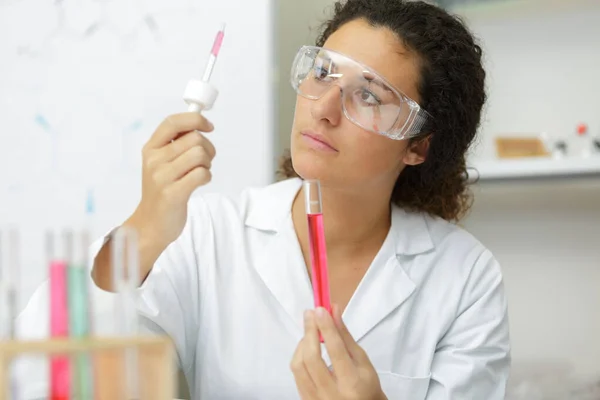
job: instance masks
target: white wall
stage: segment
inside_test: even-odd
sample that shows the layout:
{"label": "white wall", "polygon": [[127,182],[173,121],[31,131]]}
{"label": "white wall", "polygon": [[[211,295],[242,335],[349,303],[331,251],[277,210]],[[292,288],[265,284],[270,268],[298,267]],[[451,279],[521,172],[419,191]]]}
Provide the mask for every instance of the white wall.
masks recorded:
{"label": "white wall", "polygon": [[[572,0],[572,6],[546,6],[545,1],[529,0],[529,3],[538,4],[539,8],[522,6],[506,7],[504,12],[480,11],[463,14],[470,27],[482,42],[488,79],[489,97],[482,127],[483,139],[473,157],[494,157],[493,137],[498,134],[516,135],[546,132],[551,139],[575,137],[575,128],[579,122],[587,123],[592,134],[600,137],[600,78],[598,74],[600,67],[600,1]],[[548,3],[560,4],[560,0],[554,0]]]}
{"label": "white wall", "polygon": [[513,352],[516,365],[547,360],[569,364],[575,373],[600,375],[600,345],[597,340],[600,334],[600,178],[595,180],[545,181],[535,182],[482,184],[474,187],[476,202],[471,214],[465,221],[465,226],[493,251],[503,267],[508,296]]}
{"label": "white wall", "polygon": [[[481,184],[475,187],[476,201],[472,214],[465,222],[467,228],[490,247],[503,265],[510,304],[511,329],[516,370],[531,363],[560,364],[580,375],[600,377],[600,276],[600,177],[581,181],[573,179]],[[497,134],[514,134],[546,131],[553,138],[573,136],[577,122],[587,122],[593,134],[600,135],[600,14],[600,2],[580,1],[574,5],[547,9],[540,13],[527,11],[520,16],[507,12],[503,18],[491,17],[489,13],[474,13],[467,20],[483,42],[488,72],[490,97],[481,139],[473,158],[488,159],[494,156],[493,137]]]}

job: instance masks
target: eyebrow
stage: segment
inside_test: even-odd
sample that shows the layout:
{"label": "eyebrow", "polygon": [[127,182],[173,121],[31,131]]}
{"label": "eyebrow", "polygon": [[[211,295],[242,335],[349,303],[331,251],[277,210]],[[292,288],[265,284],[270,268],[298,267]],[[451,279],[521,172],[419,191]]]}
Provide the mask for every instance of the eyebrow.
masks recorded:
{"label": "eyebrow", "polygon": [[328,75],[328,76],[332,76],[333,74],[331,73],[332,69],[335,70],[336,66],[334,60],[330,57],[326,55],[324,55],[318,54],[316,58],[315,57],[315,62],[318,61],[323,65],[327,65]]}
{"label": "eyebrow", "polygon": [[[372,83],[378,86],[384,90],[393,94],[393,90],[388,85],[377,79],[378,75],[368,70],[363,70],[363,77],[367,82]],[[330,71],[337,71],[337,64],[334,59],[334,58],[327,55],[323,55],[319,54],[316,59],[320,59],[322,63],[326,62],[329,64],[328,69]],[[328,76],[335,78],[341,77],[345,74],[341,73],[329,72]]]}
{"label": "eyebrow", "polygon": [[375,84],[385,90],[390,91],[388,92],[393,92],[392,89],[382,82],[378,80],[376,80],[377,76],[373,73],[369,71],[365,70],[364,72],[363,70],[363,78],[369,82]]}

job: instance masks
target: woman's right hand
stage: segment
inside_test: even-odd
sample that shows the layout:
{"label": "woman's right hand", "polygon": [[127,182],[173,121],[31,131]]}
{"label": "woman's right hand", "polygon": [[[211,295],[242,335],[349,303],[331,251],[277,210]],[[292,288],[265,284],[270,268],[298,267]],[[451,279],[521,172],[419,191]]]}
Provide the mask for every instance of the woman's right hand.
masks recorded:
{"label": "woman's right hand", "polygon": [[[121,225],[135,230],[138,237],[140,272],[141,284],[146,278],[161,253],[181,234],[187,219],[187,203],[193,191],[211,180],[211,164],[215,154],[215,147],[199,132],[210,132],[214,129],[211,123],[199,114],[188,112],[169,116],[161,123],[143,148],[142,185],[142,193],[141,200],[133,214]],[[98,287],[107,291],[114,291],[111,264],[111,241],[107,241],[95,257],[92,273],[92,278]]]}
{"label": "woman's right hand", "polygon": [[160,253],[181,234],[187,220],[187,203],[193,191],[211,180],[211,164],[216,153],[213,145],[201,132],[211,132],[215,128],[208,120],[198,113],[187,112],[168,116],[163,120],[144,147],[142,151],[143,164],[142,171],[142,193],[141,200],[135,211],[125,224],[134,227],[138,232],[140,244],[150,245],[156,253]]}

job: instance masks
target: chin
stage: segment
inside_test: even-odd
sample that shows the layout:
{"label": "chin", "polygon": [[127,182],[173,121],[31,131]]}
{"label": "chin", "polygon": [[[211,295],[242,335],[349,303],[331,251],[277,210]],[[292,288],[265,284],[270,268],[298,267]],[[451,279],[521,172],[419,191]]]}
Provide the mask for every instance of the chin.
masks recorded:
{"label": "chin", "polygon": [[292,149],[291,154],[293,167],[297,174],[303,179],[316,179],[322,182],[334,182],[338,180],[335,166],[333,162],[308,149]]}

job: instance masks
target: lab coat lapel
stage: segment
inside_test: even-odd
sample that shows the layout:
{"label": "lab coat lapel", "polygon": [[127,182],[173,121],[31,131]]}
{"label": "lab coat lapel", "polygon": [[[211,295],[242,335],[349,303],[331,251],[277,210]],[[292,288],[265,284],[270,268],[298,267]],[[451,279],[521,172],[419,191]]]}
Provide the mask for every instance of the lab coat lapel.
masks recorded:
{"label": "lab coat lapel", "polygon": [[256,270],[262,280],[275,299],[290,317],[299,339],[303,333],[303,315],[305,310],[314,308],[311,285],[304,262],[303,257],[295,232],[291,216],[291,204],[300,187],[301,183],[300,179],[292,179],[269,186],[262,192],[257,193],[253,200],[254,205],[249,212],[246,220],[246,224],[261,231],[268,236],[264,243],[264,247],[257,255]]}
{"label": "lab coat lapel", "polygon": [[[410,297],[416,286],[402,268],[395,253],[390,251],[391,243],[385,243],[365,275],[343,313],[342,318],[354,340],[360,344],[360,340],[370,331]],[[327,366],[332,366],[331,360],[325,348],[322,346],[322,356]]]}
{"label": "lab coat lapel", "polygon": [[[303,316],[305,310],[314,308],[311,286],[303,261],[303,257],[296,238],[293,225],[281,230],[272,237],[261,257],[261,261],[256,266],[257,271],[270,291],[286,312],[292,319],[299,335],[303,335]],[[293,224],[290,217],[289,224]]]}
{"label": "lab coat lapel", "polygon": [[353,337],[357,342],[394,310],[402,304],[414,291],[415,285],[403,269],[394,250],[390,235],[373,261],[351,299],[343,315],[344,321]]}
{"label": "lab coat lapel", "polygon": [[[420,214],[407,212],[398,207],[392,207],[392,221],[390,230],[380,250],[373,261],[349,302],[342,317],[354,340],[360,344],[360,340],[396,309],[402,305],[413,293],[416,287],[400,261],[406,257],[412,257],[435,248],[428,229],[425,217]],[[329,367],[331,362],[326,351],[322,349],[323,358]]]}

